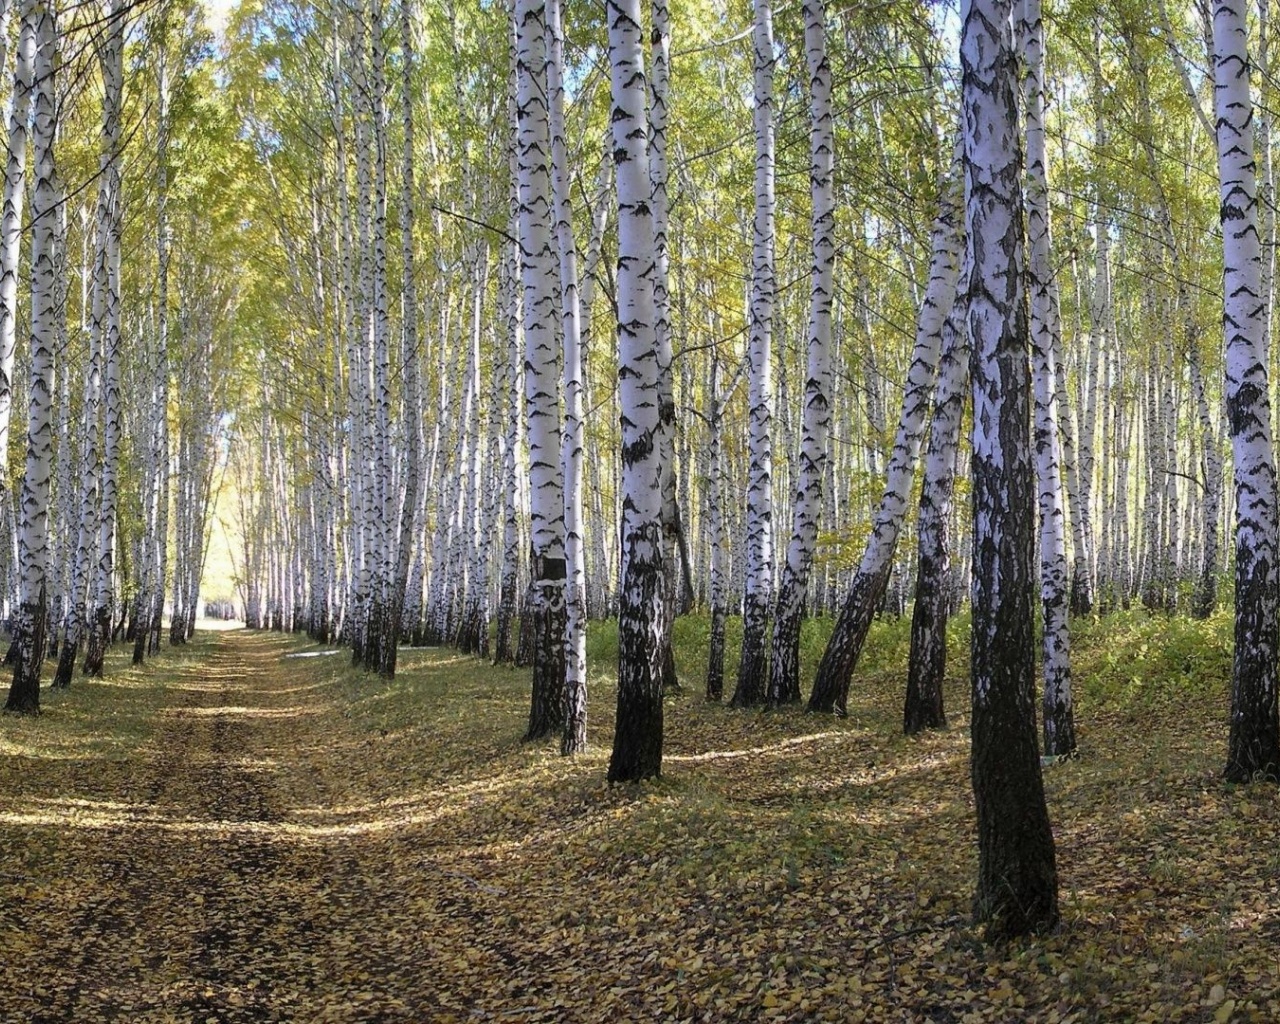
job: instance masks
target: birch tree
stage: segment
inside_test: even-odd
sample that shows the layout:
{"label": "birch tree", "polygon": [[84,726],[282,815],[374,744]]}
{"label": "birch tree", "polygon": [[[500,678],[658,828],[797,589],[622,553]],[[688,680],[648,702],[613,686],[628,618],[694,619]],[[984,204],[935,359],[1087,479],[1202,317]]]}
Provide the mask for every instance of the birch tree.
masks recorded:
{"label": "birch tree", "polygon": [[917,525],[917,571],[904,714],[904,732],[909,735],[928,729],[943,728],[947,725],[943,699],[946,658],[946,631],[951,602],[951,525],[959,441],[969,378],[970,349],[967,322],[967,288],[971,272],[966,258],[960,277],[962,291],[957,294],[943,327],[938,377],[928,445],[924,462],[924,476]]}
{"label": "birch tree", "polygon": [[773,310],[776,294],[775,263],[775,140],[773,78],[776,63],[771,0],[754,0],[753,54],[755,166],[751,290],[749,314],[749,447],[751,464],[747,494],[746,549],[747,574],[743,610],[743,635],[733,707],[748,707],[764,703],[769,686],[768,626],[773,597],[773,483],[772,418],[773,414],[772,355]]}
{"label": "birch tree", "polygon": [[517,0],[515,10],[517,45],[517,150],[519,229],[525,347],[525,397],[530,465],[531,601],[535,632],[531,712],[525,739],[537,740],[560,728],[564,720],[565,551],[563,481],[560,468],[559,354],[556,342],[554,289],[557,264],[553,248],[549,113],[547,99],[546,0]]}
{"label": "birch tree", "polygon": [[[66,634],[59,651],[59,659],[53,682],[54,689],[70,687],[76,663],[87,633],[89,616],[86,596],[93,542],[96,533],[101,437],[99,409],[101,400],[102,350],[100,331],[89,331],[89,350],[81,407],[81,441],[75,544],[69,591]],[[107,204],[109,200],[108,178],[100,175],[95,216],[92,299],[95,320],[101,317],[102,290],[105,285]],[[91,305],[82,298],[82,307]]]}
{"label": "birch tree", "polygon": [[1060,346],[1054,339],[1060,333],[1051,252],[1044,116],[1044,30],[1040,0],[1021,0],[1021,17],[1018,26],[1024,61],[1023,95],[1027,153],[1026,188],[1027,227],[1029,247],[1030,335],[1034,383],[1034,434],[1037,461],[1041,605],[1043,618],[1043,725],[1045,754],[1063,756],[1076,750],[1071,687],[1066,542],[1066,510],[1062,478],[1062,449],[1059,426],[1057,350]]}
{"label": "birch tree", "polygon": [[387,240],[388,198],[387,168],[388,160],[386,53],[383,0],[372,0],[368,14],[370,26],[370,108],[373,178],[371,245],[371,366],[373,417],[371,500],[374,521],[371,578],[371,601],[366,643],[367,663],[385,678],[395,677],[398,617],[393,613],[393,591],[399,562],[393,510],[397,507],[393,485],[391,359]]}
{"label": "birch tree", "polygon": [[[4,171],[3,204],[0,208],[0,465],[7,465],[13,401],[13,380],[18,318],[18,286],[31,107],[37,7],[36,0],[22,0],[19,6],[19,26],[14,57],[13,80],[8,112],[8,136]],[[6,473],[0,484],[0,506],[10,501]]]}
{"label": "birch tree", "polygon": [[717,354],[712,352],[709,387],[708,432],[708,527],[710,547],[709,572],[709,610],[710,620],[707,673],[705,683],[705,696],[708,701],[721,701],[723,693],[723,681],[727,592],[728,587],[724,563],[727,543],[723,504],[724,464],[722,437],[723,415],[722,365]]}
{"label": "birch tree", "polygon": [[659,365],[658,373],[660,428],[658,442],[661,448],[663,471],[663,572],[667,595],[663,614],[670,613],[661,625],[662,643],[661,659],[664,690],[679,690],[672,645],[673,623],[677,611],[675,597],[678,573],[676,555],[682,540],[675,471],[676,415],[673,369],[672,308],[670,287],[668,126],[670,114],[670,68],[671,20],[667,0],[651,0],[649,103],[648,119],[649,145],[648,154],[655,251],[654,296],[656,315],[655,327]]}
{"label": "birch tree", "polygon": [[834,134],[831,106],[832,76],[826,50],[825,3],[821,0],[808,0],[803,4],[806,58],[810,84],[810,188],[812,207],[813,256],[799,479],[794,495],[792,536],[787,551],[775,609],[767,703],[774,705],[800,702],[799,665],[800,624],[816,543],[826,469],[831,400],[830,342],[835,253]]}
{"label": "birch tree", "polygon": [[1277,717],[1277,589],[1280,584],[1275,457],[1272,445],[1266,358],[1262,345],[1264,307],[1260,304],[1262,256],[1258,231],[1257,189],[1245,0],[1214,0],[1213,31],[1216,132],[1223,237],[1226,400],[1235,466],[1236,521],[1235,615],[1231,710],[1226,779],[1242,783],[1258,777],[1280,781],[1280,721]]}
{"label": "birch tree", "polygon": [[655,248],[648,171],[646,93],[642,44],[643,34],[639,0],[607,0],[613,146],[618,210],[618,252],[617,271],[619,388],[621,409],[622,503],[618,691],[614,741],[608,773],[609,782],[634,782],[661,774],[663,741],[661,638],[663,606],[662,465],[658,434],[661,429],[658,402],[659,359],[654,298]]}
{"label": "birch tree", "polygon": [[58,296],[55,247],[57,191],[54,146],[56,134],[56,97],[54,76],[57,44],[55,14],[48,0],[36,0],[33,11],[35,92],[33,133],[34,183],[32,210],[31,290],[31,341],[25,470],[20,495],[19,565],[21,578],[20,606],[14,629],[15,657],[13,680],[5,710],[38,713],[41,669],[45,653],[49,587],[49,503],[53,456],[54,351],[57,338]]}
{"label": "birch tree", "polygon": [[103,84],[102,151],[100,161],[105,196],[100,192],[99,229],[104,233],[95,282],[95,327],[102,353],[102,462],[100,476],[100,507],[97,519],[97,562],[93,578],[93,604],[83,671],[88,675],[101,676],[104,671],[104,657],[111,635],[122,421],[120,380],[121,340],[121,240],[122,218],[121,154],[125,24],[128,9],[108,0],[104,39],[100,49]]}
{"label": "birch tree", "polygon": [[573,236],[569,196],[570,182],[564,121],[563,34],[559,0],[547,0],[549,58],[547,66],[555,229],[558,253],[565,404],[566,408],[561,458],[564,489],[564,536],[566,561],[564,655],[566,715],[563,727],[561,751],[566,755],[579,753],[586,749],[586,595],[584,553],[583,480],[583,423],[581,318],[576,249]]}
{"label": "birch tree", "polygon": [[1023,266],[1022,149],[1018,122],[1016,65],[1010,0],[963,0],[961,10],[962,108],[966,188],[965,220],[970,266],[968,320],[973,346],[973,513],[971,771],[977,811],[979,867],[975,914],[990,940],[1053,928],[1058,918],[1055,853],[1039,766],[1033,699],[1035,668],[1032,600],[1034,516],[1030,432],[1031,385],[1028,367],[1028,318]]}
{"label": "birch tree", "polygon": [[[401,361],[404,379],[404,492],[401,498],[401,513],[387,611],[388,623],[379,668],[384,677],[394,677],[400,640],[405,631],[405,601],[420,505],[422,450],[421,402],[422,393],[418,322],[418,298],[414,231],[416,223],[414,129],[412,94],[415,65],[413,25],[409,0],[400,0],[399,15],[401,54],[400,108],[402,135],[398,216],[401,239]],[[388,501],[389,512],[395,501]]]}
{"label": "birch tree", "polygon": [[883,494],[866,547],[821,660],[807,707],[810,711],[845,714],[850,679],[893,570],[893,558],[905,513],[926,418],[935,381],[944,320],[954,301],[958,279],[962,238],[958,168],[953,161],[950,173],[940,183],[940,206],[932,231],[932,252],[928,282],[917,319],[915,340],[901,412]]}

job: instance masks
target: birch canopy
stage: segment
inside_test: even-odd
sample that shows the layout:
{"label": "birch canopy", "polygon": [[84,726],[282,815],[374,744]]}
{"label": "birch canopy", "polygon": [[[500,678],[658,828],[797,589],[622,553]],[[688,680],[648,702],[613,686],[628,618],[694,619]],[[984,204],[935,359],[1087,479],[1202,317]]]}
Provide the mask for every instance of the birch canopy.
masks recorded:
{"label": "birch canopy", "polygon": [[[970,924],[1000,942],[1077,926],[1060,888],[1091,894],[1083,793],[1120,744],[1142,788],[1149,740],[1184,705],[1198,709],[1196,740],[1176,743],[1202,791],[1272,805],[1280,775],[1280,497],[1277,490],[1275,51],[1272,0],[890,0],[873,6],[850,0],[237,0],[0,0],[0,619],[12,680],[0,725],[33,736],[80,700],[222,650],[204,632],[214,619],[247,628],[227,643],[333,660],[334,700],[430,703],[432,791],[470,785],[447,768],[493,756],[493,787],[518,759],[570,805],[590,808],[609,877],[688,867],[699,854],[643,809],[707,791],[709,804],[749,794],[813,841],[800,871],[776,821],[760,833],[784,846],[768,888],[805,889],[819,846],[833,873],[856,854],[813,796],[886,829],[937,828],[962,846],[966,906],[941,923],[887,915],[866,951]],[[893,808],[876,802],[887,780],[863,745],[893,737],[895,766],[953,788]],[[805,994],[746,1009],[672,1004],[672,1019],[816,1019]],[[1175,897],[1174,845],[1142,841],[1151,900]],[[836,970],[818,953],[724,975],[804,979]],[[657,824],[634,855],[607,842],[614,813]],[[530,814],[522,843],[556,862],[560,831]],[[1215,1016],[1242,973],[1215,963],[1203,1000]],[[1238,922],[1273,910],[1231,907],[1201,945],[1225,950]],[[734,872],[714,857],[694,872],[715,893]],[[696,954],[674,946],[661,955],[682,978]],[[1160,779],[1162,805],[1186,809],[1187,793]],[[547,934],[598,928],[567,912]],[[450,873],[488,894],[471,864]],[[227,657],[243,675],[254,661],[237,646]]]}

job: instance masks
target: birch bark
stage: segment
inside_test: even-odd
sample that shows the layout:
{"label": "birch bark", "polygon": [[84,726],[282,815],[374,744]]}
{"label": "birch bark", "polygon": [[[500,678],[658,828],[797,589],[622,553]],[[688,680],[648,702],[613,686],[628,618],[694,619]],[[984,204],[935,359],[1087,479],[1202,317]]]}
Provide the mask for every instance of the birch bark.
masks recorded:
{"label": "birch bark", "polygon": [[123,61],[125,26],[128,10],[114,0],[108,0],[106,37],[100,58],[104,80],[101,167],[106,208],[100,209],[99,229],[104,231],[102,264],[102,319],[99,326],[103,356],[102,459],[100,482],[101,506],[98,518],[97,563],[94,578],[94,606],[83,672],[101,677],[106,647],[109,643],[113,597],[115,544],[122,417],[120,382],[120,275],[122,215],[121,204]]}
{"label": "birch bark", "polygon": [[561,753],[568,756],[586,750],[587,681],[586,676],[586,597],[584,557],[583,474],[583,422],[581,318],[577,258],[571,220],[569,164],[564,125],[563,46],[560,0],[548,0],[548,79],[555,231],[558,251],[565,414],[561,459],[564,488],[564,536],[566,564],[564,653],[566,715],[562,732]]}
{"label": "birch bark", "polygon": [[826,50],[825,0],[806,0],[803,6],[806,55],[810,84],[810,187],[812,206],[812,259],[808,337],[799,481],[794,498],[792,535],[787,551],[775,609],[767,703],[774,705],[800,702],[799,665],[800,625],[816,543],[826,470],[831,401],[830,341],[835,252],[834,137],[831,103],[832,77]]}
{"label": "birch bark", "polygon": [[962,101],[966,179],[966,225],[971,266],[968,317],[973,346],[972,368],[974,412],[972,477],[974,498],[971,769],[977,812],[979,871],[974,913],[991,940],[1053,928],[1058,918],[1055,854],[1039,765],[1034,716],[1033,510],[1027,312],[1023,266],[1022,158],[1016,95],[1016,62],[1010,0],[963,0],[961,10]]}
{"label": "birch bark", "polygon": [[532,608],[535,632],[532,699],[526,740],[538,740],[561,728],[564,719],[565,554],[563,480],[560,468],[559,357],[555,327],[555,297],[556,263],[552,240],[552,199],[547,85],[546,0],[517,0],[515,9],[517,42],[517,150],[521,263],[525,349],[525,406],[529,434]]}
{"label": "birch bark", "polygon": [[879,608],[893,568],[893,558],[908,503],[915,468],[936,375],[944,320],[954,301],[957,287],[962,240],[959,167],[955,165],[941,183],[939,212],[933,226],[930,275],[917,318],[915,342],[901,411],[883,494],[864,553],[820,663],[808,706],[809,711],[844,714],[850,680],[875,614]]}
{"label": "birch bark", "polygon": [[31,300],[31,343],[25,468],[20,495],[19,564],[21,584],[20,606],[14,629],[15,658],[13,680],[5,706],[6,710],[32,714],[39,711],[40,674],[46,648],[49,548],[48,518],[53,452],[53,421],[54,353],[57,337],[56,320],[59,315],[55,244],[57,191],[54,152],[56,129],[56,100],[54,76],[57,42],[55,14],[48,0],[37,0],[30,15],[33,22],[35,89],[33,134],[34,182],[32,209]]}
{"label": "birch bark", "polygon": [[1229,781],[1280,780],[1280,722],[1277,718],[1278,549],[1275,465],[1270,426],[1266,355],[1262,349],[1264,308],[1260,303],[1262,258],[1258,228],[1257,189],[1245,0],[1214,0],[1213,9],[1215,104],[1224,255],[1224,320],[1226,339],[1226,399],[1235,465],[1236,516],[1235,635],[1228,758],[1225,774]]}
{"label": "birch bark", "polygon": [[608,774],[610,782],[633,782],[661,774],[663,738],[661,642],[663,593],[662,478],[658,397],[660,363],[654,297],[655,249],[648,171],[646,93],[639,0],[607,0],[613,141],[618,209],[618,355],[622,437],[622,481],[621,576],[619,592],[619,668],[615,736]]}
{"label": "birch bark", "polygon": [[751,291],[749,307],[749,440],[750,464],[746,509],[746,581],[743,608],[743,633],[736,688],[731,702],[734,707],[751,707],[765,702],[769,684],[768,626],[773,598],[773,461],[772,444],[773,382],[772,331],[776,289],[775,266],[775,137],[774,74],[776,62],[771,1],[754,0],[753,54],[754,86],[755,183]]}
{"label": "birch bark", "polygon": [[1045,754],[1066,755],[1075,750],[1068,617],[1068,579],[1065,524],[1066,512],[1062,480],[1062,450],[1059,422],[1056,355],[1061,328],[1055,299],[1049,216],[1047,161],[1044,120],[1044,30],[1040,0],[1022,0],[1022,16],[1019,28],[1025,66],[1023,92],[1027,154],[1026,183],[1027,233],[1031,251],[1029,269],[1031,346],[1034,384],[1034,430],[1038,484],[1041,611],[1043,620],[1043,725]]}

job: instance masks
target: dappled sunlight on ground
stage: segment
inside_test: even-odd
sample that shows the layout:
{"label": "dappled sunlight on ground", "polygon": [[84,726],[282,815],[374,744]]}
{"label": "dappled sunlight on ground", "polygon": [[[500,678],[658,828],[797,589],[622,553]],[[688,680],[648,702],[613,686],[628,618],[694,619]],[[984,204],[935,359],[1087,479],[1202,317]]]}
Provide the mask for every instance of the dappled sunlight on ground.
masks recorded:
{"label": "dappled sunlight on ground", "polygon": [[850,738],[848,733],[824,732],[785,739],[767,746],[757,746],[731,750],[715,750],[697,754],[669,754],[664,757],[664,763],[692,763],[760,756],[774,754],[826,740],[848,743]]}
{"label": "dappled sunlight on ground", "polygon": [[0,782],[0,1020],[261,1021],[470,1021],[518,1016],[523,1021],[1191,1020],[1280,1018],[1280,973],[1270,952],[1280,937],[1280,798],[1273,787],[1228,788],[1216,781],[1221,742],[1211,700],[1158,713],[1110,705],[1080,709],[1085,757],[1046,770],[1062,883],[1063,932],[1001,949],[984,947],[967,922],[975,859],[963,685],[948,686],[952,729],[908,740],[898,735],[900,678],[874,666],[855,686],[849,720],[815,718],[798,710],[734,713],[691,694],[668,700],[666,777],[641,787],[606,787],[612,684],[593,689],[590,751],[567,761],[550,744],[522,744],[528,676],[439,650],[414,649],[392,683],[351,670],[347,656],[296,661],[303,639],[237,630],[206,637],[172,659],[58,696],[43,720],[2,722]]}
{"label": "dappled sunlight on ground", "polygon": [[197,717],[270,718],[294,718],[322,714],[326,709],[322,706],[256,707],[223,705],[197,708],[172,708],[164,709],[163,714],[174,717]]}

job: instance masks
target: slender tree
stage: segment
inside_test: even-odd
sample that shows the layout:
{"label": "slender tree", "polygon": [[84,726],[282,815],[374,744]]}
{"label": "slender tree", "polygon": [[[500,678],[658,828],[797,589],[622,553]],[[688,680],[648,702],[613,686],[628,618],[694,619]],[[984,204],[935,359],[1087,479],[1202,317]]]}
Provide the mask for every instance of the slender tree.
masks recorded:
{"label": "slender tree", "polygon": [[1019,31],[1024,61],[1023,95],[1027,152],[1026,185],[1027,229],[1029,246],[1030,332],[1034,385],[1034,431],[1037,466],[1043,662],[1043,725],[1045,753],[1052,755],[1068,755],[1076,748],[1071,683],[1068,616],[1069,590],[1066,545],[1066,506],[1062,477],[1062,448],[1059,424],[1057,349],[1060,330],[1051,249],[1044,116],[1044,29],[1040,0],[1021,0]]}
{"label": "slender tree", "polygon": [[[909,735],[946,726],[943,692],[946,660],[946,629],[952,602],[951,563],[951,528],[958,449],[969,378],[970,351],[967,322],[967,291],[958,293],[943,328],[937,387],[925,463],[917,530],[918,546],[916,585],[904,712],[904,732]],[[964,289],[971,275],[966,261],[960,277]]]}
{"label": "slender tree", "polygon": [[961,52],[968,257],[971,263],[968,316],[973,346],[972,368],[974,413],[972,474],[974,522],[972,604],[972,777],[977,813],[979,872],[974,913],[990,939],[1050,929],[1058,920],[1056,863],[1039,764],[1033,698],[1035,672],[1033,603],[1034,471],[1031,460],[1027,300],[1024,285],[1024,231],[1022,205],[1022,151],[1017,108],[1017,65],[1010,0],[962,0]]}
{"label": "slender tree", "polygon": [[658,394],[660,423],[658,441],[662,463],[663,521],[663,576],[666,595],[662,608],[660,656],[665,690],[671,691],[679,689],[672,645],[677,570],[675,556],[679,542],[679,514],[676,491],[675,460],[676,405],[674,396],[669,247],[668,234],[669,211],[667,141],[670,95],[670,16],[667,0],[651,0],[651,73],[649,79],[649,148],[648,155],[655,252],[654,276],[655,329],[659,366]]}
{"label": "slender tree", "polygon": [[709,406],[707,420],[709,439],[708,450],[708,527],[710,546],[709,582],[710,628],[705,696],[707,700],[719,702],[723,695],[723,685],[727,588],[725,558],[727,542],[723,504],[723,494],[725,470],[722,437],[724,403],[721,362],[717,354],[713,352],[711,362],[711,377],[709,385]]}
{"label": "slender tree", "polygon": [[586,749],[586,605],[583,500],[583,420],[581,318],[576,248],[573,237],[569,196],[570,181],[564,123],[563,34],[559,0],[547,0],[549,60],[547,64],[555,225],[559,262],[564,382],[566,409],[561,458],[564,487],[564,511],[566,567],[564,644],[566,711],[562,739],[562,754],[571,755]]}
{"label": "slender tree", "polygon": [[914,347],[883,495],[864,552],[819,665],[808,707],[809,711],[844,714],[851,677],[893,571],[893,557],[906,511],[925,422],[935,381],[944,321],[954,301],[959,273],[962,238],[959,167],[955,160],[940,183],[940,209],[933,227],[929,280],[918,314]]}
{"label": "slender tree", "polygon": [[[37,10],[36,0],[21,0],[19,7],[19,23],[8,114],[8,137],[5,165],[2,208],[0,212],[0,464],[6,464],[13,404],[13,378],[18,317],[18,285],[24,201],[26,190],[26,168],[33,83],[33,67]],[[0,482],[0,504],[9,504],[7,473]]]}
{"label": "slender tree", "polygon": [[120,449],[123,425],[120,380],[121,347],[122,111],[124,78],[123,59],[127,8],[109,0],[100,59],[104,81],[101,168],[106,199],[100,194],[99,228],[104,234],[99,266],[95,272],[95,314],[102,313],[95,323],[95,333],[99,334],[103,361],[102,446],[96,568],[93,577],[93,604],[83,671],[87,675],[102,676],[105,653],[111,634],[119,488]]}
{"label": "slender tree", "polygon": [[772,329],[776,290],[775,267],[775,141],[774,74],[776,61],[771,0],[754,0],[753,54],[754,84],[753,123],[755,139],[755,179],[749,341],[749,448],[751,461],[747,494],[746,543],[747,576],[743,608],[743,633],[736,687],[731,703],[738,708],[764,703],[769,686],[768,626],[773,597],[773,460],[772,447],[773,381]]}
{"label": "slender tree", "polygon": [[54,77],[57,43],[55,15],[49,0],[37,0],[32,14],[35,41],[34,66],[35,79],[33,141],[35,180],[32,205],[31,316],[31,345],[25,470],[20,493],[19,563],[21,578],[21,599],[15,629],[15,657],[13,681],[5,709],[28,713],[38,712],[41,668],[45,652],[49,586],[49,516],[50,482],[53,466],[53,417],[54,355],[58,317],[55,244],[57,191],[54,146],[56,131],[56,98]]}
{"label": "slender tree", "polygon": [[658,361],[654,298],[655,248],[648,176],[646,93],[642,44],[643,34],[639,0],[607,0],[613,143],[618,212],[617,290],[622,477],[621,573],[619,592],[619,666],[615,735],[608,774],[609,782],[632,782],[660,775],[663,743],[662,678],[660,640],[664,594],[662,575],[662,466],[659,446]]}
{"label": "slender tree", "polygon": [[402,143],[398,213],[401,238],[401,358],[404,380],[404,433],[407,449],[404,459],[404,490],[389,601],[386,639],[379,668],[384,677],[393,676],[396,669],[399,643],[405,627],[405,601],[420,503],[422,451],[421,402],[422,398],[415,247],[415,170],[412,90],[415,65],[412,20],[409,0],[399,0],[399,17],[401,52],[401,109]]}
{"label": "slender tree", "polygon": [[830,340],[835,253],[834,133],[831,105],[832,80],[826,45],[825,4],[822,0],[807,0],[803,5],[806,57],[810,83],[810,188],[812,204],[813,258],[799,476],[794,495],[792,536],[788,547],[775,609],[767,703],[774,705],[800,702],[799,655],[800,625],[816,543],[826,469],[831,400]]}
{"label": "slender tree", "polygon": [[1258,777],[1280,781],[1280,721],[1277,716],[1277,621],[1280,579],[1275,458],[1272,446],[1266,356],[1262,348],[1264,306],[1260,303],[1262,258],[1258,230],[1257,187],[1245,0],[1215,0],[1213,7],[1214,83],[1224,260],[1224,320],[1226,336],[1226,401],[1235,465],[1236,516],[1235,631],[1230,728],[1226,778],[1241,783]]}
{"label": "slender tree", "polygon": [[559,380],[555,324],[556,301],[553,287],[557,268],[552,232],[551,147],[547,90],[546,0],[517,0],[515,8],[517,43],[517,158],[519,193],[519,229],[525,346],[525,403],[528,426],[530,481],[531,579],[530,601],[535,633],[531,712],[525,739],[537,740],[561,729],[565,718],[564,689],[565,579],[563,480],[560,467]]}

